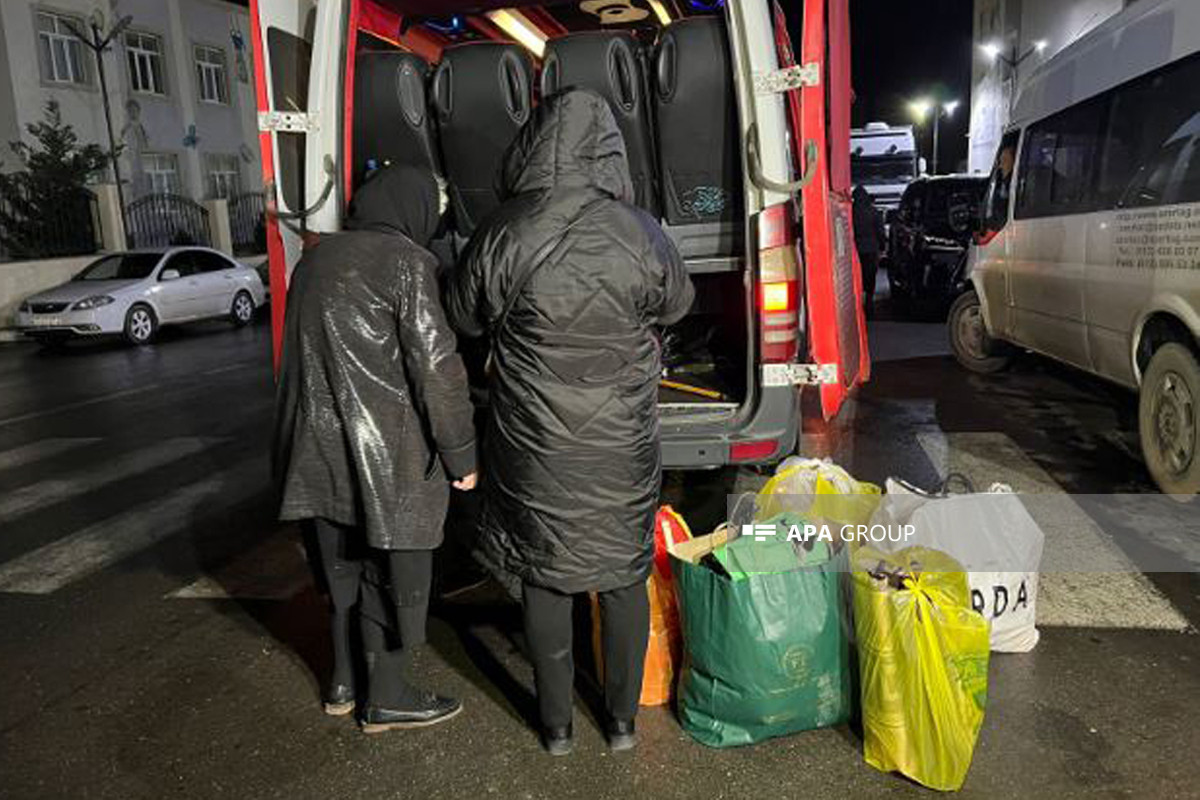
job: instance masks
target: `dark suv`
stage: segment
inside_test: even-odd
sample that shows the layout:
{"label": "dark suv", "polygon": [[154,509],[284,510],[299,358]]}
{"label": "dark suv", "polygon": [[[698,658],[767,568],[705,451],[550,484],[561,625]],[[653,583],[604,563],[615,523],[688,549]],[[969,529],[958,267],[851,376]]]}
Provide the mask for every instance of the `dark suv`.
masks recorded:
{"label": "dark suv", "polygon": [[966,253],[971,243],[973,218],[986,186],[987,176],[951,176],[923,177],[910,183],[903,195],[899,207],[889,215],[888,275],[893,300],[900,308],[944,311],[961,290]]}

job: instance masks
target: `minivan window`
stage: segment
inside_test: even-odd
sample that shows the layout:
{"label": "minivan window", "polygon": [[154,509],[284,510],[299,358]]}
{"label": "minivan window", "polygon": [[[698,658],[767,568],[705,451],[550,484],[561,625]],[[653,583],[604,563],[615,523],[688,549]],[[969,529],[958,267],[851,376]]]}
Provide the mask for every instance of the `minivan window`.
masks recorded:
{"label": "minivan window", "polygon": [[1108,99],[1102,96],[1067,109],[1031,126],[1021,162],[1016,218],[1024,218],[1081,213],[1098,209],[1097,198],[1092,189],[1096,163],[1103,144],[1102,135]]}
{"label": "minivan window", "polygon": [[1098,190],[1105,207],[1126,206],[1147,206],[1200,200],[1200,186],[1188,181],[1188,168],[1200,128],[1200,98],[1195,89],[1200,81],[1200,55],[1194,55],[1116,88],[1112,93],[1112,108],[1107,126],[1099,179]]}
{"label": "minivan window", "polygon": [[981,214],[984,229],[995,234],[1004,228],[1009,218],[1009,205],[1015,168],[1020,131],[1010,131],[1002,139],[983,199]]}
{"label": "minivan window", "polygon": [[163,255],[155,252],[139,252],[106,256],[94,262],[73,279],[79,281],[122,280],[138,280],[146,278],[151,274]]}

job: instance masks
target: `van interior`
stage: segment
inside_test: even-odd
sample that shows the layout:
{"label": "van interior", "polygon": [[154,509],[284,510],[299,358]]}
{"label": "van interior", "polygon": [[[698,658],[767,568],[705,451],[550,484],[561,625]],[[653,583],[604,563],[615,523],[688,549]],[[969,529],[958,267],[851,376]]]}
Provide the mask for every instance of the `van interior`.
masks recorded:
{"label": "van interior", "polygon": [[[664,374],[659,397],[665,414],[733,415],[747,396],[755,345],[752,279],[746,272],[747,231],[736,97],[722,1],[659,4],[671,21],[621,2],[524,5],[484,15],[400,16],[401,42],[359,29],[355,44],[351,170],[353,186],[384,165],[401,162],[428,164],[448,179],[451,200],[450,229],[438,252],[444,263],[451,264],[477,226],[500,202],[495,179],[502,156],[539,98],[566,88],[589,88],[608,99],[625,138],[638,205],[659,220],[684,257],[698,294],[689,317],[662,332]],[[413,48],[413,38],[436,42],[437,48]],[[513,20],[522,27],[535,39],[513,35]],[[507,32],[496,35],[497,15],[503,14]],[[404,14],[404,1],[386,4]]]}

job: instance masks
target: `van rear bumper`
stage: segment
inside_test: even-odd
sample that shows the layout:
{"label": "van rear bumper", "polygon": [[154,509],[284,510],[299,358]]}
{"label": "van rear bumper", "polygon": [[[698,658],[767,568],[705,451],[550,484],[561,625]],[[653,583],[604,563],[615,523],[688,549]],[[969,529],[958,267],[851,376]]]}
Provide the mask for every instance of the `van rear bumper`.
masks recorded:
{"label": "van rear bumper", "polygon": [[740,464],[773,463],[794,452],[796,447],[800,417],[799,388],[786,386],[782,387],[761,387],[757,405],[752,415],[741,424],[729,421],[711,423],[687,422],[663,423],[660,430],[663,469],[695,469],[718,468],[734,463],[731,457],[732,445],[739,443],[774,441],[777,445],[771,454],[760,458],[735,462]]}

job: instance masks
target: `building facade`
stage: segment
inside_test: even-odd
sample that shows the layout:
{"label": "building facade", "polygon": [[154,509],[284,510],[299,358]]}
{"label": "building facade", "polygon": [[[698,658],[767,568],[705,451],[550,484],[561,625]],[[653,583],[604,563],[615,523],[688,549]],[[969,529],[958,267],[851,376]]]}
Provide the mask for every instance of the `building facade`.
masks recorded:
{"label": "building facade", "polygon": [[0,169],[11,170],[19,164],[7,144],[19,138],[29,139],[24,126],[42,119],[47,100],[58,101],[64,121],[72,125],[81,143],[96,143],[107,150],[109,145],[99,70],[93,51],[77,40],[74,30],[90,35],[94,22],[106,33],[128,16],[129,21],[102,59],[115,139],[123,148],[119,165],[127,200],[153,192],[179,193],[197,199],[224,197],[261,188],[249,16],[244,5],[218,0],[3,0],[0,7]]}
{"label": "building facade", "polygon": [[985,172],[990,171],[999,140],[1008,121],[1024,78],[1043,60],[1050,57],[1112,15],[1120,11],[1133,0],[975,0],[973,27],[973,60],[968,165],[969,172]]}

